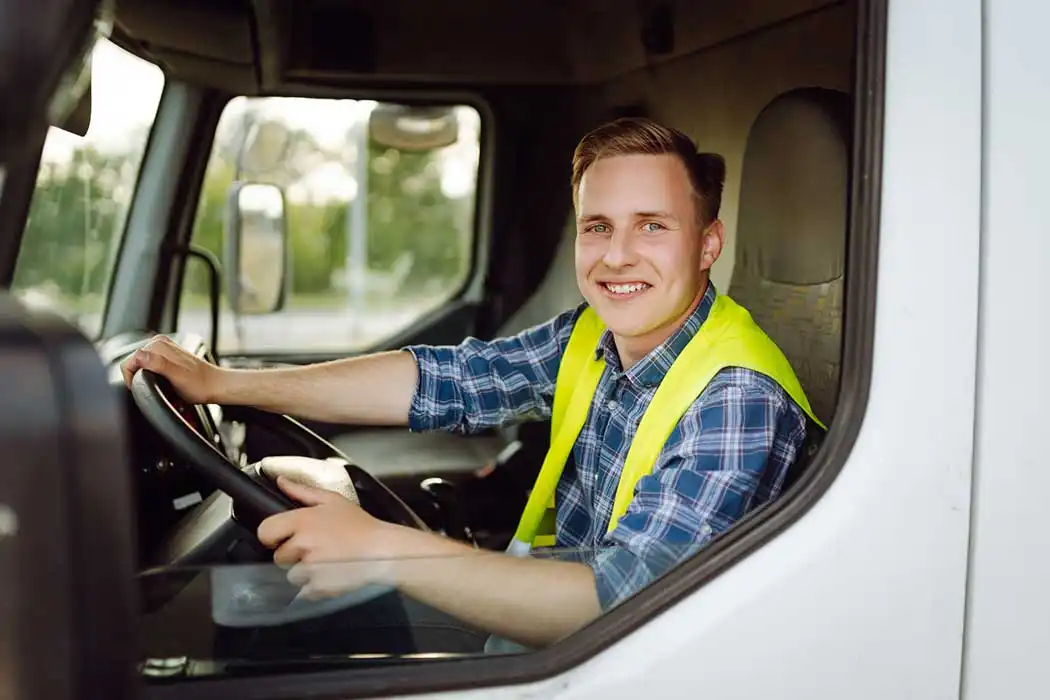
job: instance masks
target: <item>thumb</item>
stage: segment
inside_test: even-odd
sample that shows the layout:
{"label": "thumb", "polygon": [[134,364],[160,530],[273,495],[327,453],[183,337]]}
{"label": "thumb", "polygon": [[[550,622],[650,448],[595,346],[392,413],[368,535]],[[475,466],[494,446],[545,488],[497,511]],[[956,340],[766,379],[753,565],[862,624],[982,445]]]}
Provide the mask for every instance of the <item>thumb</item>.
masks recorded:
{"label": "thumb", "polygon": [[329,502],[335,494],[326,490],[306,485],[295,481],[284,476],[277,476],[277,485],[284,493],[300,504],[306,506],[320,505]]}

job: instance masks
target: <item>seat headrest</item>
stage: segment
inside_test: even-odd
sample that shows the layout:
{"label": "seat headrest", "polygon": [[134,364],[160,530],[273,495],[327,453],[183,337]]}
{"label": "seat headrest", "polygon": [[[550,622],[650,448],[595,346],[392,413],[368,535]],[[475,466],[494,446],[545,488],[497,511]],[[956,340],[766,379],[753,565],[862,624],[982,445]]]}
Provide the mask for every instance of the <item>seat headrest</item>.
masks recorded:
{"label": "seat headrest", "polygon": [[780,95],[764,108],[752,125],[743,160],[737,231],[736,265],[738,270],[775,283],[791,285],[814,285],[828,282],[843,275],[845,262],[844,225],[848,203],[851,120],[852,105],[848,94],[823,88],[800,88]]}

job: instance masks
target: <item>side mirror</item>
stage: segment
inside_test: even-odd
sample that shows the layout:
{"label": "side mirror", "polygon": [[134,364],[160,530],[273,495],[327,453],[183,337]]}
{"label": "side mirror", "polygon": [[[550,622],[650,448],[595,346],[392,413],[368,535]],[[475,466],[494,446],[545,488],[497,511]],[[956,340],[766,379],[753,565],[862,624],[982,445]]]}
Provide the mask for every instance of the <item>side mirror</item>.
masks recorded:
{"label": "side mirror", "polygon": [[286,294],[286,275],[288,250],[284,195],[282,189],[272,184],[234,182],[227,195],[224,240],[224,268],[229,302],[236,315],[255,315],[276,312],[283,307]]}
{"label": "side mirror", "polygon": [[438,149],[454,144],[459,138],[459,120],[453,107],[437,106],[412,106],[399,104],[379,103],[370,111],[368,128],[371,139],[380,145],[404,151],[425,151]]}

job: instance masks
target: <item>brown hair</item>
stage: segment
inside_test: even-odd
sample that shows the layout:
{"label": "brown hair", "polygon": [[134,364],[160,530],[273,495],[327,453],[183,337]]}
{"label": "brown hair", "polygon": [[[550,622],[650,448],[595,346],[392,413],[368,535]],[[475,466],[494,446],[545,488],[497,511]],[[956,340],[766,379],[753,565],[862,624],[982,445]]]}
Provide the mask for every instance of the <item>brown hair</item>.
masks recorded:
{"label": "brown hair", "polygon": [[602,157],[633,155],[657,155],[670,154],[678,157],[685,166],[698,202],[697,209],[700,226],[706,226],[718,217],[725,176],[725,162],[723,156],[713,153],[699,153],[696,143],[682,132],[644,118],[624,117],[600,126],[584,136],[576,147],[573,158],[572,183],[573,201],[577,198],[579,185],[586,170]]}

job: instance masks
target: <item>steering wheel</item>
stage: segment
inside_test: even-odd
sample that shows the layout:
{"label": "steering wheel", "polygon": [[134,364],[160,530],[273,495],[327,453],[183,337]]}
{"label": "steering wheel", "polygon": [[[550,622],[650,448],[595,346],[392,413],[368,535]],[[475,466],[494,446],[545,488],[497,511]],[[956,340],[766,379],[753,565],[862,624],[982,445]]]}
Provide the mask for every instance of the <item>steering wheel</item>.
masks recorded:
{"label": "steering wheel", "polygon": [[148,370],[140,370],[133,378],[131,390],[135,402],[145,418],[180,455],[212,485],[230,496],[238,507],[238,512],[257,524],[268,517],[298,507],[295,502],[278,489],[269,487],[262,479],[254,479],[231,462],[227,456],[195,430],[169,400],[169,392],[175,392],[167,380]]}
{"label": "steering wheel", "polygon": [[[186,537],[177,534],[173,540],[190,542],[166,553],[161,567],[195,567],[208,561],[211,552],[224,550],[225,542],[216,547],[213,540],[231,537],[226,526],[236,520],[252,535],[260,562],[268,559],[268,554],[255,539],[256,526],[267,517],[300,507],[260,471],[240,468],[195,429],[177,409],[172,399],[179,395],[165,378],[142,368],[132,378],[131,396],[144,417],[193,470],[233,502],[225,507],[221,501],[199,506],[199,512],[188,517],[182,527],[196,531]],[[213,615],[218,623],[230,626],[256,626],[278,624],[325,615],[386,592],[376,587],[356,591],[323,602],[299,600],[298,590],[282,579],[283,573],[272,568],[245,573],[244,567],[218,568],[212,572],[212,587],[227,591],[219,595],[213,590]],[[366,511],[380,519],[427,531],[424,521],[380,481],[356,465],[329,442],[290,417],[253,408],[223,406],[224,414],[233,419],[281,432],[302,447],[303,456],[321,460],[336,458],[338,465],[325,465],[328,469],[343,468],[349,476],[352,494]],[[245,609],[237,600],[249,600],[255,609]]]}

